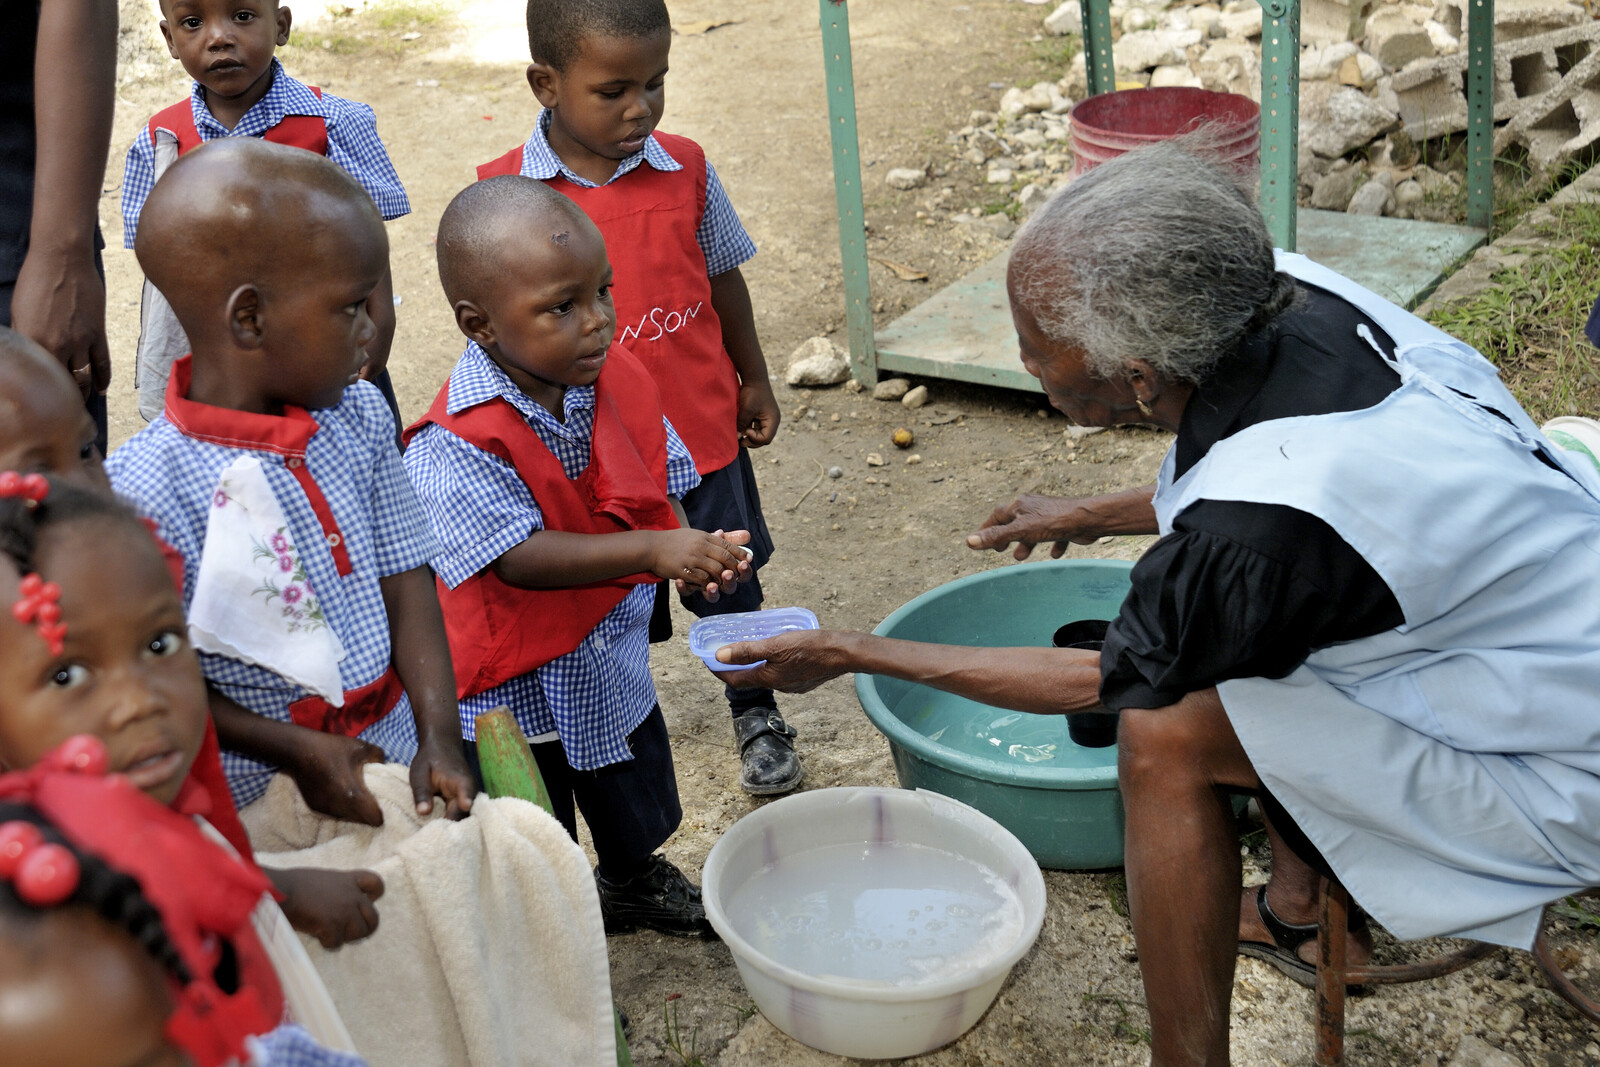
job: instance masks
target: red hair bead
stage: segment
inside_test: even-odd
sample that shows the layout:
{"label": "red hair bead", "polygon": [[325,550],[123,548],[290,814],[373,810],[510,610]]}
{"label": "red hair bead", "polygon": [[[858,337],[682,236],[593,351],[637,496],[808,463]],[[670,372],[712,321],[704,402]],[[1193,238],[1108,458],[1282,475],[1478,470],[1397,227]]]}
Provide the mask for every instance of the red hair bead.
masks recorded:
{"label": "red hair bead", "polygon": [[30,851],[42,843],[44,837],[38,826],[24,821],[10,821],[0,825],[0,880],[8,881],[12,879],[21,860]]}
{"label": "red hair bead", "polygon": [[52,907],[71,897],[78,885],[80,870],[76,857],[64,846],[54,843],[44,843],[28,851],[21,859],[13,879],[17,895],[26,903],[39,907]]}

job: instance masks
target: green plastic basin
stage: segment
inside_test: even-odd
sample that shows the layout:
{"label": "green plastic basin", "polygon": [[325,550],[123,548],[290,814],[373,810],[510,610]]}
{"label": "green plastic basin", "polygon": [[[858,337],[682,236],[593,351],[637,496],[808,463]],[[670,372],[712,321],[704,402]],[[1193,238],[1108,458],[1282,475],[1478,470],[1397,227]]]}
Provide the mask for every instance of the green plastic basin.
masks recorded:
{"label": "green plastic basin", "polygon": [[[1122,865],[1124,816],[1116,775],[1117,748],[1085,749],[1071,744],[1062,716],[1013,720],[1008,713],[922,686],[882,676],[857,674],[857,697],[870,720],[889,740],[901,786],[928,789],[958,799],[991,816],[1017,836],[1044,868],[1095,869]],[[989,647],[1050,646],[1055,629],[1073,620],[1114,618],[1129,588],[1132,562],[1109,560],[1052,560],[1001,568],[962,578],[924,593],[895,611],[875,631],[878,635],[915,641]],[[986,725],[1003,722],[1026,730],[1028,746],[1010,745],[1006,730],[986,731]],[[1038,759],[1015,758],[1012,748],[1020,748]]]}

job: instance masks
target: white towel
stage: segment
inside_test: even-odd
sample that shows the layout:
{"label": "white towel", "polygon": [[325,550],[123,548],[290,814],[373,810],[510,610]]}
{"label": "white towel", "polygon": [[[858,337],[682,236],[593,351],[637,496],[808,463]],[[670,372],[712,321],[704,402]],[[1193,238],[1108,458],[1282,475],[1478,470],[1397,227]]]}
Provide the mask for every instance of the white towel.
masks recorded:
{"label": "white towel", "polygon": [[335,707],[343,707],[344,694],[339,665],[345,654],[341,641],[327,623],[286,520],[257,457],[243,455],[225,468],[213,496],[193,599],[188,610],[190,638],[197,649],[260,666],[324,698]]}
{"label": "white towel", "polygon": [[513,798],[476,798],[470,818],[449,823],[437,802],[433,817],[417,817],[405,766],[373,763],[364,775],[384,814],[384,827],[372,828],[326,818],[309,811],[288,776],[276,775],[265,797],[241,812],[262,865],[374,869],[385,879],[386,893],[377,903],[380,925],[374,936],[331,952],[302,937],[362,1055],[375,1067],[615,1067],[616,1054],[608,960],[597,892],[587,859],[558,823],[535,805]]}

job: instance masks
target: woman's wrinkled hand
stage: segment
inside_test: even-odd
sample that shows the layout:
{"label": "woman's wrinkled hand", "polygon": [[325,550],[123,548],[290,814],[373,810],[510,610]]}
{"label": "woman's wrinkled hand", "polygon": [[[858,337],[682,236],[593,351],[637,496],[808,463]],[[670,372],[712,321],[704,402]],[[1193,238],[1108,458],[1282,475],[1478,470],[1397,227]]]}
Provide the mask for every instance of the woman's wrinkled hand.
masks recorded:
{"label": "woman's wrinkled hand", "polygon": [[765,640],[733,643],[719,648],[716,654],[719,661],[726,664],[747,664],[765,660],[760,666],[745,671],[717,672],[717,677],[726,684],[738,688],[762,687],[793,693],[805,693],[846,672],[837,653],[838,643],[849,636],[847,632],[818,630],[785,633]]}

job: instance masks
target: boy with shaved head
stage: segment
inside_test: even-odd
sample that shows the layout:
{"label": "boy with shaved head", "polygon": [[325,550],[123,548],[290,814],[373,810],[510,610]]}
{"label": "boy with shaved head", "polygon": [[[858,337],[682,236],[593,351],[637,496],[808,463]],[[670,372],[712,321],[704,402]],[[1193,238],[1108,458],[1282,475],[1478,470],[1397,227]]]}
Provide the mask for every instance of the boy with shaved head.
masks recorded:
{"label": "boy with shaved head", "polygon": [[[160,0],[160,28],[171,54],[194,80],[191,95],[152,116],[127,153],[122,195],[125,247],[134,249],[144,203],[156,181],[178,156],[216,138],[253,137],[306,149],[333,160],[365,187],[386,221],[409,214],[407,195],[377,132],[373,109],[302,84],[285,72],[273,53],[290,39],[291,11],[276,0]],[[161,411],[171,362],[189,350],[158,289],[147,284],[141,316],[141,333],[136,374],[142,415],[149,421]],[[382,389],[398,423],[399,415],[386,367],[395,325],[392,286],[386,269],[367,308],[375,326],[363,375]]]}
{"label": "boy with shaved head", "polygon": [[106,465],[116,491],[136,504],[186,560],[186,608],[207,679],[230,784],[241,810],[264,794],[274,771],[290,774],[313,810],[377,826],[382,814],[362,780],[361,765],[378,759],[409,763],[416,807],[425,814],[442,794],[453,817],[466,813],[476,788],[462,754],[450,658],[428,561],[438,548],[399,460],[389,408],[375,387],[358,379],[374,329],[367,302],[388,268],[382,220],[368,195],[347,173],[318,155],[248,137],[209,144],[175,162],[146,202],[135,250],[148,277],[168,296],[194,353],[174,365],[163,414],[111,456]]}
{"label": "boy with shaved head", "polygon": [[[479,179],[507,173],[538,179],[575,201],[601,230],[615,266],[618,337],[651,373],[664,410],[683,435],[703,480],[681,501],[691,523],[698,529],[748,529],[753,568],[759,570],[774,552],[748,450],[771,443],[780,420],[740,266],[757,252],[703,150],[691,139],[659,132],[672,32],[664,0],[527,0],[526,18],[531,58],[526,77],[542,108],[528,141],[478,169]],[[772,690],[725,688],[741,762],[740,784],[749,794],[773,795],[796,789],[804,773],[793,743],[795,731],[782,719]],[[693,593],[682,600],[698,616],[758,610],[764,599],[758,576],[716,601]],[[661,587],[654,630],[662,638],[672,632],[665,588]]]}
{"label": "boy with shaved head", "polygon": [[714,600],[749,576],[745,531],[705,533],[689,528],[678,499],[700,482],[692,458],[664,414],[649,373],[615,339],[611,268],[600,232],[573,202],[530,178],[501,175],[467,188],[446,208],[436,240],[440,277],[467,347],[431,410],[408,434],[405,464],[444,547],[434,558],[457,676],[464,736],[472,739],[476,712],[508,706],[531,743],[559,819],[576,839],[576,811],[582,811],[598,857],[596,875],[607,933],[620,933],[643,926],[673,935],[711,937],[699,890],[657,851],[682,817],[666,727],[649,671],[648,634],[657,583],[665,578]]}

